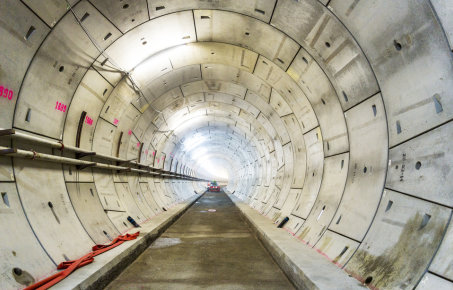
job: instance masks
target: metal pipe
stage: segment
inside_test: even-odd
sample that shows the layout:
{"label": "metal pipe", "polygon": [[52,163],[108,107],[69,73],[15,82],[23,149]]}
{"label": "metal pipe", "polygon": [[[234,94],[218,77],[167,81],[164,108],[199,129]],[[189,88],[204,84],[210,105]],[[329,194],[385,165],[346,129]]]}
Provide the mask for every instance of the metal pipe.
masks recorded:
{"label": "metal pipe", "polygon": [[[74,165],[89,167],[92,167],[110,170],[129,171],[141,174],[158,175],[158,173],[141,169],[129,168],[131,167],[118,166],[104,163],[94,162],[59,156],[41,153],[34,151],[25,150],[0,146],[0,155],[21,158],[36,160],[45,161],[55,163],[60,163]],[[177,179],[184,179],[189,177],[178,177],[171,174],[165,174],[171,176]]]}

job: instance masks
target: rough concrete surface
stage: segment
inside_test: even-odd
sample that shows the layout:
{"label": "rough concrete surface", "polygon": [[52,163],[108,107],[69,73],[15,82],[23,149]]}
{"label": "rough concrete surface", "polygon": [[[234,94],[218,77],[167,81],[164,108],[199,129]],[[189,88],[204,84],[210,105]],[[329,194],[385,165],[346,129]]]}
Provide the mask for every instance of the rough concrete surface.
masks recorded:
{"label": "rough concrete surface", "polygon": [[249,229],[246,223],[242,218],[239,210],[224,192],[208,192],[197,202],[114,281],[105,289],[198,289],[202,288],[213,289],[295,289],[285,275]]}

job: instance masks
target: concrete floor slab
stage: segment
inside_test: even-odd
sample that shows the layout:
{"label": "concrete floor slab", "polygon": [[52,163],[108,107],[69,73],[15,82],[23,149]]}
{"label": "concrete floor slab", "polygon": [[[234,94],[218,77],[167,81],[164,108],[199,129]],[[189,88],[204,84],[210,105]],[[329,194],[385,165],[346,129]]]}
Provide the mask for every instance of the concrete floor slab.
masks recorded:
{"label": "concrete floor slab", "polygon": [[294,289],[294,287],[269,254],[250,230],[247,224],[243,219],[239,210],[224,192],[208,192],[197,202],[114,281],[106,289]]}

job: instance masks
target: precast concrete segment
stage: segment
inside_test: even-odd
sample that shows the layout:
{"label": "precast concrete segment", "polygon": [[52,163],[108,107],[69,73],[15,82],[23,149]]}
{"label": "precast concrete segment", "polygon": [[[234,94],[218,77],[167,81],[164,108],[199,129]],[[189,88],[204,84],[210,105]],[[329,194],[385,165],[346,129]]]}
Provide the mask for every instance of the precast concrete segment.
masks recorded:
{"label": "precast concrete segment", "polygon": [[277,265],[252,233],[242,218],[239,210],[224,192],[206,192],[188,211],[159,238],[132,264],[116,279],[105,289],[198,289],[206,287],[214,289],[295,289]]}

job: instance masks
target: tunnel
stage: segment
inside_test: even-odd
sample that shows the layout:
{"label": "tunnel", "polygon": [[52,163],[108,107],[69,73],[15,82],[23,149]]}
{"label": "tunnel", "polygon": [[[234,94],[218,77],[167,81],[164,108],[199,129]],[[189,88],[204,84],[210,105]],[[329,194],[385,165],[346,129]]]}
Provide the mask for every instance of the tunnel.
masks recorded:
{"label": "tunnel", "polygon": [[[258,244],[243,248],[244,257],[261,246],[295,289],[453,289],[453,225],[451,221],[453,202],[453,2],[445,0],[105,0],[1,0],[0,5],[0,257],[0,289],[23,289],[59,272],[57,265],[84,257],[96,245],[113,244],[117,237],[141,231],[138,236],[100,255],[55,285],[51,289],[101,289],[114,279],[150,246],[156,254],[163,250],[149,245],[196,208],[203,209],[203,222],[216,219],[226,225],[240,221],[217,218],[225,208],[210,209],[209,199],[223,198],[254,234]],[[222,187],[222,193],[207,192],[207,183],[216,180]],[[226,284],[214,289],[258,289],[244,287],[228,288]]]}

